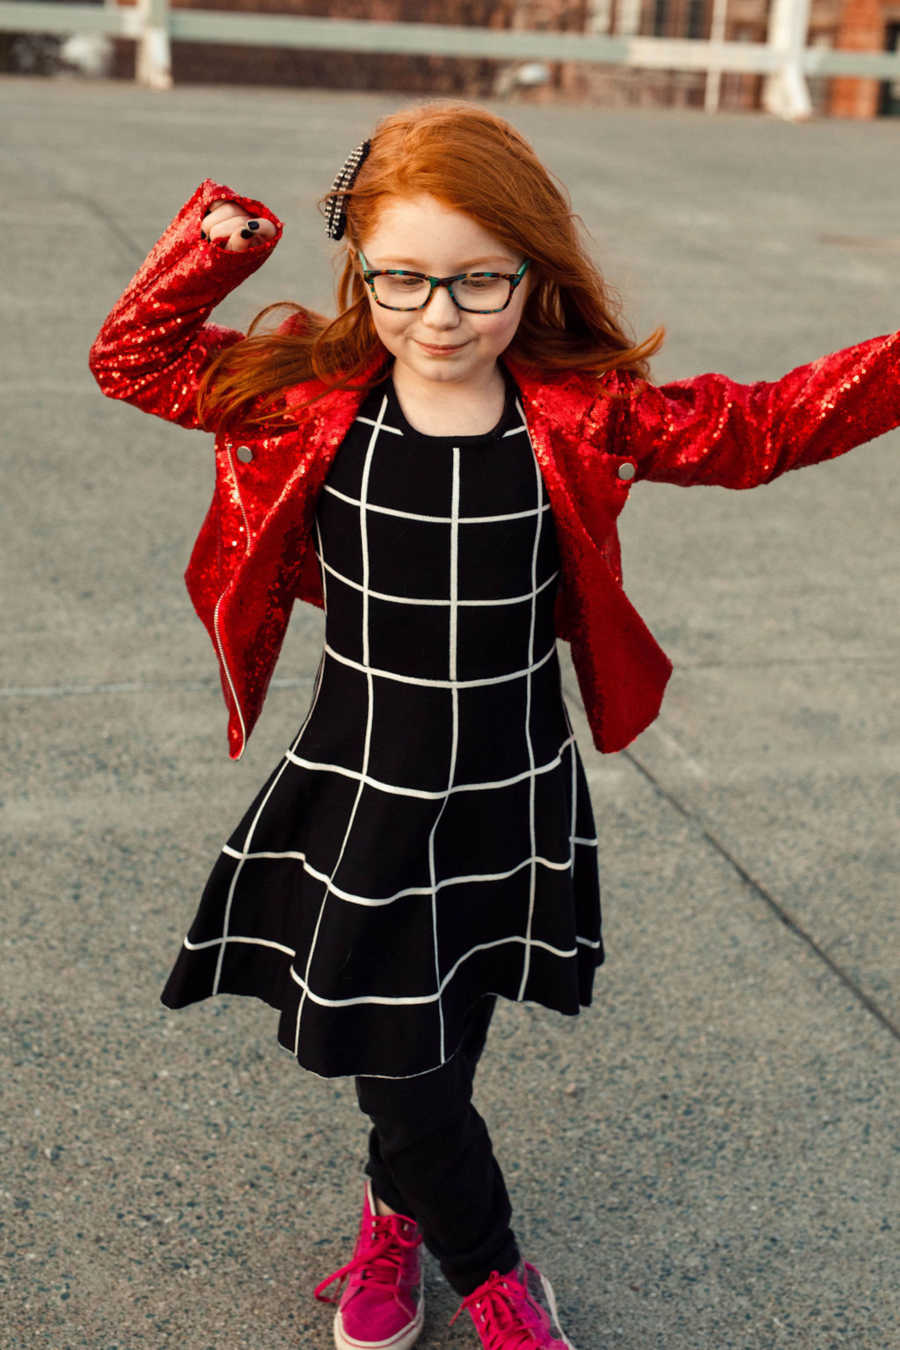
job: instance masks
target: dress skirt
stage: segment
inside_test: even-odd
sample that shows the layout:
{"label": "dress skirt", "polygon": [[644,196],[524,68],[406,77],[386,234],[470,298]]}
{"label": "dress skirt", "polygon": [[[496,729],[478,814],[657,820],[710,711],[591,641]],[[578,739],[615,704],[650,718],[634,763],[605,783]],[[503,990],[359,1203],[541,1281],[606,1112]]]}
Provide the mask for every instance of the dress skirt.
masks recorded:
{"label": "dress skirt", "polygon": [[435,438],[413,430],[401,410],[390,374],[367,395],[333,462],[317,504],[315,546],[322,574],[326,614],[325,642],[307,720],[220,853],[161,1000],[176,1008],[221,992],[257,996],[281,1011],[277,1038],[305,1067],[322,1076],[408,1077],[443,1065],[459,1046],[467,1010],[486,994],[539,1004],[573,1016],[590,1003],[595,969],[603,960],[596,832],[585,774],[562,695],[553,606],[560,566],[553,520],[514,381],[501,365],[508,388],[504,413],[491,433]]}

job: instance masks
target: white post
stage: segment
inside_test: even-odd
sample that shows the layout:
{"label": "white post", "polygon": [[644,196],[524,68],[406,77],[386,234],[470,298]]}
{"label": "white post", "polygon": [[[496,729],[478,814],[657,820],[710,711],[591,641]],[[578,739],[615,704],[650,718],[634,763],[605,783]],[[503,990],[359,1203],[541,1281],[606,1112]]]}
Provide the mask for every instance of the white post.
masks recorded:
{"label": "white post", "polygon": [[168,15],[169,11],[168,0],[140,0],[141,32],[137,42],[136,65],[136,82],[154,90],[168,90],[172,88],[171,56]]}
{"label": "white post", "polygon": [[772,0],[768,32],[768,43],[781,57],[778,69],[765,79],[763,91],[763,105],[766,111],[789,120],[802,120],[811,116],[812,105],[802,65],[802,59],[807,39],[811,0]]}
{"label": "white post", "polygon": [[615,17],[615,34],[631,36],[638,34],[640,29],[641,9],[641,0],[618,0]]}
{"label": "white post", "polygon": [[586,32],[593,34],[605,35],[609,34],[612,15],[613,0],[589,0]]}
{"label": "white post", "polygon": [[[718,111],[720,98],[721,72],[719,68],[711,68],[707,73],[705,92],[705,111],[709,113]],[[709,38],[713,42],[720,42],[725,40],[726,24],[727,0],[714,0]]]}

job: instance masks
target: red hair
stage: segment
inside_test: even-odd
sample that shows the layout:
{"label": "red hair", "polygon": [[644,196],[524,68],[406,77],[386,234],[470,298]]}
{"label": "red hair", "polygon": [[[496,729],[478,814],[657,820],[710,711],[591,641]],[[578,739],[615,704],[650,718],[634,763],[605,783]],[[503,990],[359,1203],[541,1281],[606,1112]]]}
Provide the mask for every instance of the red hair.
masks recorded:
{"label": "red hair", "polygon": [[[262,424],[280,416],[278,394],[286,388],[314,378],[331,388],[370,389],[371,383],[352,384],[384,348],[374,326],[355,252],[376,227],[381,209],[390,198],[429,195],[466,214],[504,244],[530,258],[531,289],[509,351],[519,362],[540,371],[578,370],[600,376],[615,368],[647,377],[647,361],[661,346],[664,330],[660,328],[636,346],[621,326],[621,301],[590,258],[565,188],[543,165],[526,139],[502,118],[481,107],[460,101],[436,100],[406,108],[380,120],[371,138],[371,149],[352,188],[344,193],[347,217],[344,266],[337,285],[337,317],[331,320],[290,301],[267,306],[254,319],[245,338],[217,355],[199,384],[198,405],[202,418],[215,425]],[[267,314],[286,308],[291,312],[276,331],[256,331]],[[318,202],[323,215],[328,192]]]}

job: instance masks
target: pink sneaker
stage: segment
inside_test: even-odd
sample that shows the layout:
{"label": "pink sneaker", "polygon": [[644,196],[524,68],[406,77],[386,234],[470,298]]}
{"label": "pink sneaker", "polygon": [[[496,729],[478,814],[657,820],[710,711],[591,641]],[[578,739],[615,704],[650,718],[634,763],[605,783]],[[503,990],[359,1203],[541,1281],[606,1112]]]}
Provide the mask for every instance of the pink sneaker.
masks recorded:
{"label": "pink sneaker", "polygon": [[380,1216],[376,1212],[371,1180],[367,1180],[358,1236],[352,1260],[322,1281],[314,1291],[315,1297],[324,1302],[338,1302],[338,1296],[323,1295],[322,1291],[335,1280],[347,1281],[340,1298],[334,1324],[336,1350],[408,1350],[420,1336],[424,1320],[424,1289],[419,1250],[422,1235],[414,1219],[401,1215]]}
{"label": "pink sneaker", "polygon": [[503,1276],[496,1269],[475,1291],[464,1298],[450,1325],[467,1307],[481,1339],[483,1350],[576,1350],[559,1325],[555,1298],[552,1286],[536,1267],[522,1260],[514,1270]]}

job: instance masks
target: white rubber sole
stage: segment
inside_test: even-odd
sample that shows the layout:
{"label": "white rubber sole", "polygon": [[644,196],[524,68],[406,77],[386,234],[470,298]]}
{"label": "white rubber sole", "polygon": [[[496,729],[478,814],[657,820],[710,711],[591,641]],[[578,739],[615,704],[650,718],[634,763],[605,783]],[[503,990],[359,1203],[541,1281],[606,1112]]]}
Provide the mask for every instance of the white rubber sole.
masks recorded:
{"label": "white rubber sole", "polygon": [[559,1331],[563,1344],[570,1350],[577,1350],[563,1330],[560,1324],[557,1306],[554,1291],[550,1282],[540,1271],[536,1270],[541,1282],[545,1299],[551,1315],[552,1323],[551,1332],[555,1337],[555,1331]]}

